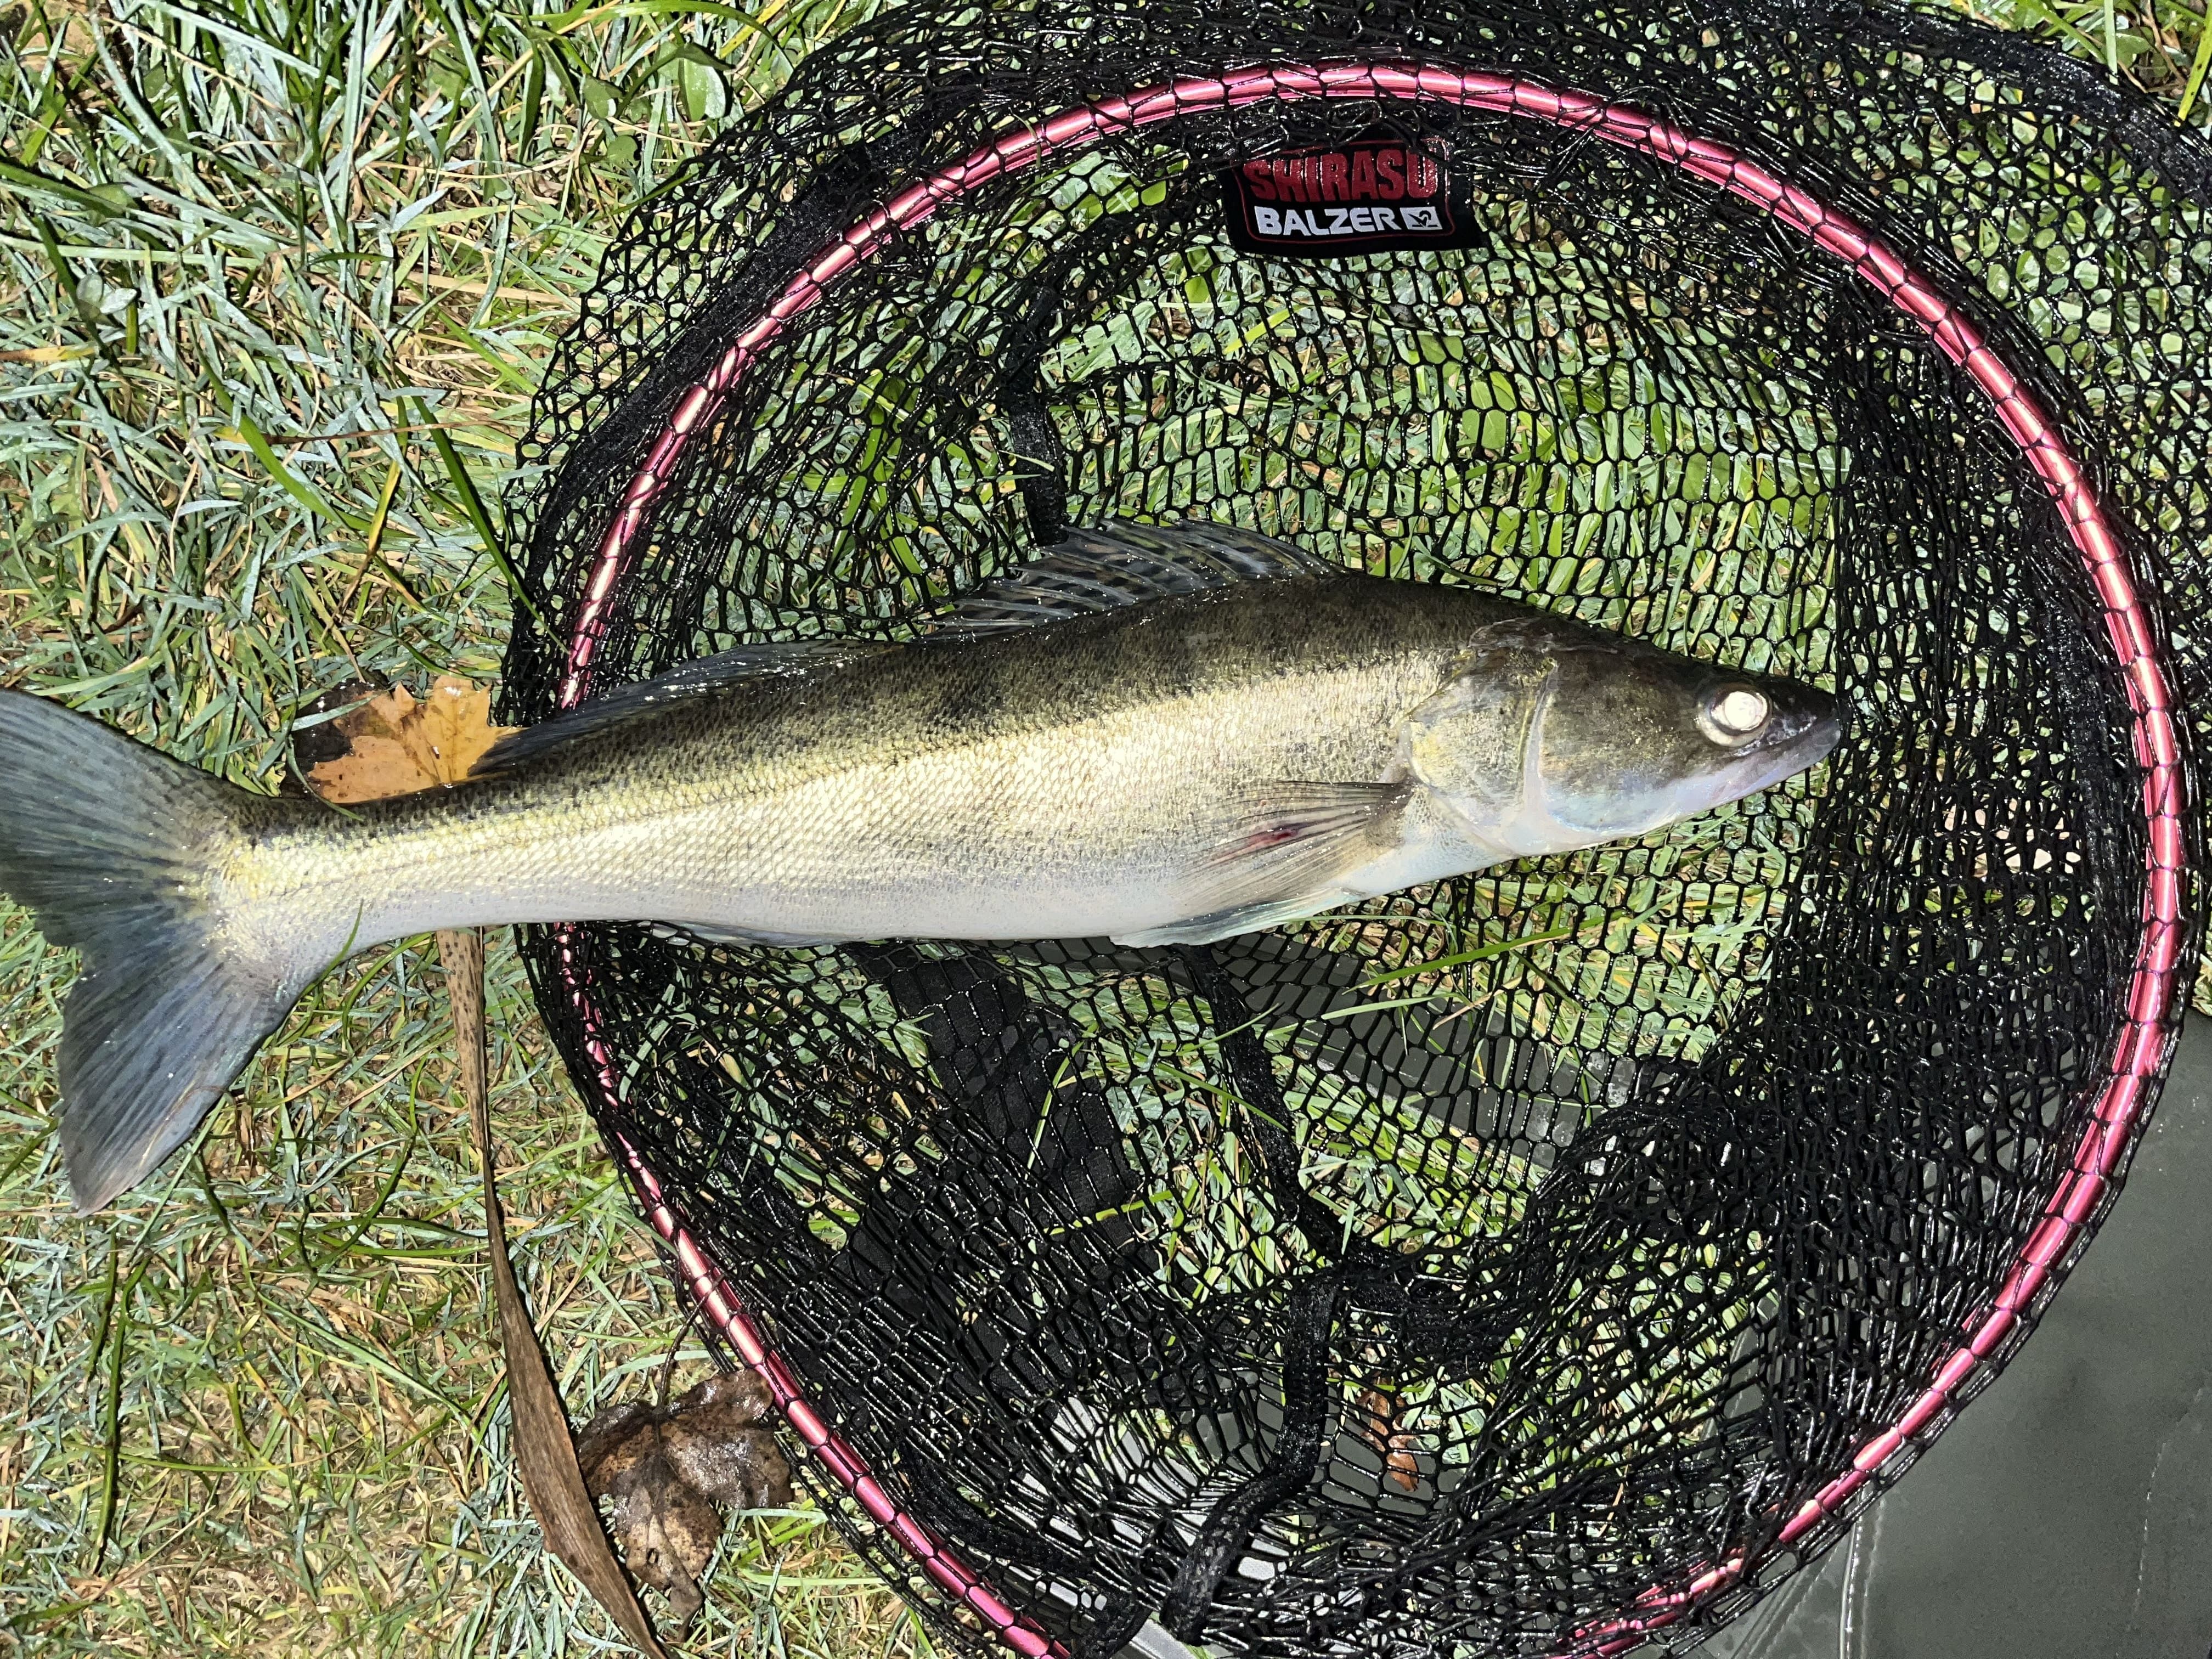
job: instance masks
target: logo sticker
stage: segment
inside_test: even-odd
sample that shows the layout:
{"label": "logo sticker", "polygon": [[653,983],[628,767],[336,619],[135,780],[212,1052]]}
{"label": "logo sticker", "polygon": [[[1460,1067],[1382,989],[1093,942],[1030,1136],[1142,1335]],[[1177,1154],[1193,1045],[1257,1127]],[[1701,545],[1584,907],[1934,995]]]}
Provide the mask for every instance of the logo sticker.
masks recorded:
{"label": "logo sticker", "polygon": [[1339,146],[1256,158],[1224,174],[1224,203],[1231,242],[1243,252],[1328,257],[1407,248],[1481,247],[1486,246],[1453,176],[1449,150],[1440,141],[1375,134]]}

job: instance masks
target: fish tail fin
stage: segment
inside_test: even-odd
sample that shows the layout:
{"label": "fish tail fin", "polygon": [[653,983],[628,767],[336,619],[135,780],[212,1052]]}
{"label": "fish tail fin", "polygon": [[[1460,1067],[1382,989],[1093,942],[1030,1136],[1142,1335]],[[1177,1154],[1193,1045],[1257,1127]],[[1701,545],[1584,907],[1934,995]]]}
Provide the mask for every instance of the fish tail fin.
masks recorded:
{"label": "fish tail fin", "polygon": [[95,1212],[142,1178],[190,1135],[307,982],[277,951],[259,952],[222,923],[210,900],[219,865],[245,838],[246,813],[269,803],[52,702],[17,691],[0,694],[0,890],[30,908],[49,943],[81,951],[81,974],[65,1004],[59,1060],[62,1151],[77,1211]]}

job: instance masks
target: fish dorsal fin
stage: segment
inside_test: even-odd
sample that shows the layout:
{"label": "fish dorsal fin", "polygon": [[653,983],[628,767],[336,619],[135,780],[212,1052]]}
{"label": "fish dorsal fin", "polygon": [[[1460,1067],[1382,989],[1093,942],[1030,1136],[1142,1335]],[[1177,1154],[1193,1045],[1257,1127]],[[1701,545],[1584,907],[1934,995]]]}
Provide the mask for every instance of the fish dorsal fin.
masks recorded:
{"label": "fish dorsal fin", "polygon": [[1283,541],[1234,527],[1195,521],[1160,527],[1115,520],[1101,530],[1074,530],[1040,559],[981,585],[964,596],[933,632],[968,635],[1000,632],[1245,582],[1341,574],[1344,568]]}
{"label": "fish dorsal fin", "polygon": [[682,664],[657,677],[615,689],[564,714],[506,738],[486,751],[470,773],[473,778],[505,771],[565,744],[634,719],[659,706],[764,677],[799,675],[834,667],[897,647],[875,641],[838,639],[753,643]]}

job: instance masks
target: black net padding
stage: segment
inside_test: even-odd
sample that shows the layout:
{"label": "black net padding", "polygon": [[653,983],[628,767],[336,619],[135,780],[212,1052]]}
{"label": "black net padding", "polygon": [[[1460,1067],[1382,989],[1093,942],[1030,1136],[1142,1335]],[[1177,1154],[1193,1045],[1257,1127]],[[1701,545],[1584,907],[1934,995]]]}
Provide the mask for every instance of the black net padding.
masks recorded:
{"label": "black net padding", "polygon": [[[2208,536],[2208,152],[2096,72],[1954,19],[1886,6],[1122,4],[896,10],[825,50],[639,210],[548,373],[514,501],[537,611],[516,622],[505,708],[517,720],[744,641],[842,635],[899,639],[1074,526],[1193,518],[1248,526],[1379,574],[1480,586],[1696,655],[1832,687],[1850,724],[1826,769],[1643,841],[1499,867],[1208,949],[900,943],[791,951],[695,944],[628,925],[538,930],[526,943],[542,1010],[719,1328],[769,1371],[850,1534],[949,1638],[1106,1659],[1145,1619],[1232,1653],[1554,1655],[1695,1640],[1827,1542],[2006,1360],[2104,1212],[2151,1102],[2194,952],[2197,853],[2177,694],[2206,692],[2201,641],[2164,633],[2160,589],[2203,584]],[[1361,141],[1418,149],[1448,176],[1457,242],[1319,258],[1232,242],[1223,175]]]}

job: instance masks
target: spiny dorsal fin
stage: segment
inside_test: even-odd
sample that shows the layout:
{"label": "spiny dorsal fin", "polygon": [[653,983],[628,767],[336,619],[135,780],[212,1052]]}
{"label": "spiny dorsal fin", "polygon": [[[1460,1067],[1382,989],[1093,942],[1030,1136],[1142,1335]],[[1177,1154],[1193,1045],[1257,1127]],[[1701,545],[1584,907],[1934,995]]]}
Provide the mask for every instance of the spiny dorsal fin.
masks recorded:
{"label": "spiny dorsal fin", "polygon": [[58,1056],[61,1151],[79,1212],[100,1210],[189,1137],[324,963],[301,960],[295,948],[305,934],[247,924],[216,908],[216,862],[246,843],[250,826],[293,809],[192,769],[58,704],[21,692],[0,692],[0,890],[30,908],[50,944],[78,948],[82,967],[67,1000]]}
{"label": "spiny dorsal fin", "polygon": [[1344,568],[1280,540],[1242,529],[1197,521],[1159,527],[1115,520],[1101,530],[1075,530],[1042,558],[970,591],[937,627],[936,634],[975,635],[1004,631],[1249,581],[1342,574]]}
{"label": "spiny dorsal fin", "polygon": [[505,738],[485,752],[471,772],[471,777],[482,777],[512,768],[560,745],[635,717],[655,706],[769,675],[791,675],[830,668],[897,647],[880,642],[840,638],[750,644],[683,664],[659,676],[611,690],[570,711]]}

